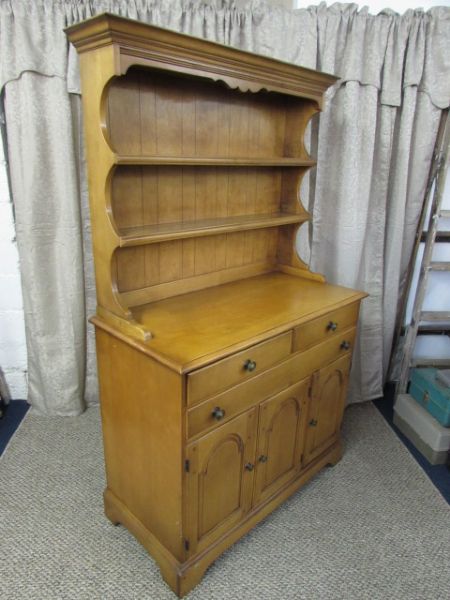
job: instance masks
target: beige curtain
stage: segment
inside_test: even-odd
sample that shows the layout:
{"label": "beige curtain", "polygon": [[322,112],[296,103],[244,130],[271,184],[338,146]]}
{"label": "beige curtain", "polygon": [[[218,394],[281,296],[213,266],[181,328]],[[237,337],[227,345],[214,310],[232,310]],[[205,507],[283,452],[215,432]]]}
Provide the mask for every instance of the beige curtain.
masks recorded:
{"label": "beige curtain", "polygon": [[[97,402],[93,332],[85,317],[96,310],[82,138],[77,55],[67,44],[63,27],[98,13],[108,11],[337,74],[342,79],[328,95],[326,110],[311,129],[311,150],[318,155],[318,167],[304,187],[303,196],[314,216],[310,248],[312,267],[325,273],[331,282],[366,289],[371,295],[364,305],[352,378],[352,401],[366,400],[380,396],[389,354],[397,301],[409,255],[441,109],[449,105],[450,9],[433,9],[427,13],[409,10],[403,17],[388,11],[373,17],[353,5],[339,4],[292,11],[272,7],[259,0],[188,1],[184,0],[58,0],[1,0],[0,5],[0,85],[4,92],[10,168],[22,275],[29,363],[29,401],[38,414],[77,415],[86,403]],[[303,255],[310,250],[304,238],[300,242]]]}
{"label": "beige curtain", "polygon": [[327,10],[322,5],[318,10],[318,68],[338,74],[342,79],[330,95],[326,110],[321,114],[318,141],[318,164],[314,203],[311,264],[314,269],[324,273],[330,282],[366,290],[370,295],[362,304],[359,333],[352,371],[350,401],[357,402],[381,397],[388,367],[398,304],[403,287],[422,203],[441,112],[450,103],[450,9],[433,9],[428,14],[411,10],[400,18],[388,10],[373,18],[364,11],[358,13],[354,5],[336,5]]}

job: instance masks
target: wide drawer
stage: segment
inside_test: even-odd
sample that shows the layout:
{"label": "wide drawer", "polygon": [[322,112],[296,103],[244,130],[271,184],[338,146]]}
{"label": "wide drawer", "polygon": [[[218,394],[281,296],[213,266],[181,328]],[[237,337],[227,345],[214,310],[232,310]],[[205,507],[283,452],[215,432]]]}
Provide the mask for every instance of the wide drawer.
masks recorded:
{"label": "wide drawer", "polygon": [[341,336],[343,331],[350,327],[355,326],[358,318],[359,306],[359,302],[328,312],[330,313],[299,326],[294,329],[293,348],[293,352],[304,350],[316,344],[331,338]]}
{"label": "wide drawer", "polygon": [[341,356],[352,351],[354,342],[356,329],[351,328],[330,340],[317,345],[304,352],[300,352],[292,355],[281,363],[247,381],[227,390],[188,410],[187,419],[187,434],[189,438],[210,430],[250,407],[291,385],[300,381],[317,370]]}
{"label": "wide drawer", "polygon": [[281,361],[290,354],[292,341],[292,330],[282,334],[200,369],[189,374],[187,378],[187,403],[191,406],[207,398],[235,385],[248,380],[258,375],[263,371]]}

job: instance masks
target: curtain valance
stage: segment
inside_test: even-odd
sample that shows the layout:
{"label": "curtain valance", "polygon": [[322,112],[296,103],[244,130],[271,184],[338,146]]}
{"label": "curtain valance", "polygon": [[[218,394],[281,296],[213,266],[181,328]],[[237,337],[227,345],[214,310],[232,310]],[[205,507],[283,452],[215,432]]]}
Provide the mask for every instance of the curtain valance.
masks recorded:
{"label": "curtain valance", "polygon": [[0,5],[0,88],[26,71],[67,79],[68,92],[80,93],[76,52],[72,49],[67,53],[67,42],[63,29],[69,25],[103,12],[109,12],[228,44],[312,68],[316,68],[338,75],[342,82],[355,81],[378,88],[381,92],[381,104],[400,106],[403,89],[413,85],[429,95],[432,102],[437,108],[447,108],[450,102],[450,8],[434,7],[427,12],[411,9],[401,16],[387,9],[375,17],[367,13],[366,7],[358,11],[358,5],[336,3],[329,7],[325,4],[293,11],[269,6],[261,0],[219,0],[195,2],[191,0],[25,0],[3,0]]}

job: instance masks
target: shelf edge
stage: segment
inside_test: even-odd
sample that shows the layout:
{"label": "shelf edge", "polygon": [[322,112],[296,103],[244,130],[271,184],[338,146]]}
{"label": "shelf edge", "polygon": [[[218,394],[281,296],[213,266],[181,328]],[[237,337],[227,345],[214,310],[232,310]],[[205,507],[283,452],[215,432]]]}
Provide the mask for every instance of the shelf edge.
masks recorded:
{"label": "shelf edge", "polygon": [[214,226],[214,225],[170,232],[166,232],[144,235],[120,235],[120,247],[129,247],[175,240],[209,236],[242,231],[248,231],[275,227],[293,224],[301,224],[309,220],[309,216],[303,213],[283,216],[251,221],[239,222]]}
{"label": "shelf edge", "polygon": [[143,166],[147,165],[162,166],[217,166],[242,167],[246,166],[263,167],[297,167],[310,168],[316,166],[317,161],[310,159],[282,158],[237,158],[203,157],[199,158],[195,157],[177,157],[126,155],[116,154],[113,161],[117,165]]}

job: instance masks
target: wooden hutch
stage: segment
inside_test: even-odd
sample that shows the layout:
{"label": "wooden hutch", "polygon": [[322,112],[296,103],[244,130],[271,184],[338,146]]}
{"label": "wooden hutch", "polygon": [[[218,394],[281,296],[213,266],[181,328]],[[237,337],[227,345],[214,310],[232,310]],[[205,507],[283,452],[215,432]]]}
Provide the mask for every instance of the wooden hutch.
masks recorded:
{"label": "wooden hutch", "polygon": [[310,218],[298,198],[303,174],[316,163],[306,153],[302,138],[309,119],[321,108],[323,91],[336,81],[332,76],[155,27],[105,14],[68,28],[67,33],[80,55],[98,311],[91,321],[95,324],[107,483],[104,499],[107,518],[128,528],[156,560],[167,583],[180,597],[193,588],[216,558],[327,464],[334,464],[342,456],[339,435],[360,301],[365,294],[329,284],[299,259],[295,247],[297,229]]}

